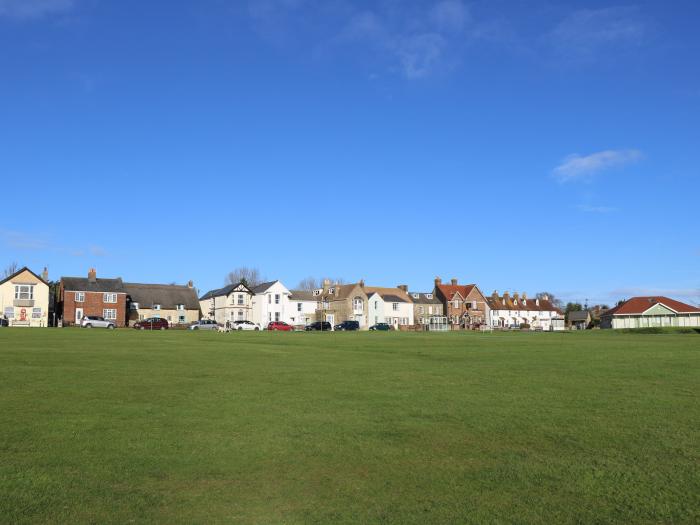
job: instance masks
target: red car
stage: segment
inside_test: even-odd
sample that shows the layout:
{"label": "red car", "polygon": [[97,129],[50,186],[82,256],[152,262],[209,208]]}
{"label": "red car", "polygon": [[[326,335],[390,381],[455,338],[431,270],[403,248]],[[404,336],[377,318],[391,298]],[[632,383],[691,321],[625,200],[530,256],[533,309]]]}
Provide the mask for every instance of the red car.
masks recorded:
{"label": "red car", "polygon": [[134,329],[147,330],[165,330],[169,328],[169,324],[166,319],[158,318],[149,318],[136,322],[133,326]]}
{"label": "red car", "polygon": [[294,328],[290,325],[284,322],[278,321],[274,322],[270,322],[267,327],[267,330],[274,331],[293,331]]}

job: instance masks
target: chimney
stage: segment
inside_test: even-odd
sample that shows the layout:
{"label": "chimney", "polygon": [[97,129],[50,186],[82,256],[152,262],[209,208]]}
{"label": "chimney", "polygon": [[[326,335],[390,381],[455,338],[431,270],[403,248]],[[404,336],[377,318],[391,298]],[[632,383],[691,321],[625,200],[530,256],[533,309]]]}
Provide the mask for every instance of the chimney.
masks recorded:
{"label": "chimney", "polygon": [[340,292],[340,286],[337,282],[334,286],[334,293],[335,297],[338,297]]}
{"label": "chimney", "polygon": [[510,300],[510,295],[508,291],[505,291],[503,295],[503,301],[507,306],[507,304]]}
{"label": "chimney", "polygon": [[406,293],[408,293],[408,285],[398,285],[398,288]]}
{"label": "chimney", "polygon": [[522,292],[522,297],[523,301],[526,301],[527,300],[527,296],[526,292]]}
{"label": "chimney", "polygon": [[49,278],[48,270],[47,267],[44,267],[41,277],[44,281],[48,282]]}
{"label": "chimney", "polygon": [[193,281],[191,280],[189,280],[187,284],[188,288],[193,288]]}
{"label": "chimney", "polygon": [[492,294],[492,298],[496,300],[499,298],[498,291],[496,290],[494,290]]}
{"label": "chimney", "polygon": [[451,284],[452,286],[456,286],[458,283],[458,279],[454,278],[451,279]]}
{"label": "chimney", "polygon": [[518,292],[514,292],[513,297],[514,302],[517,303],[517,302],[519,298],[519,296]]}
{"label": "chimney", "polygon": [[365,283],[364,279],[361,279],[359,282],[359,286],[362,288],[364,288],[365,287]]}
{"label": "chimney", "polygon": [[323,292],[324,294],[327,293],[330,287],[331,282],[330,279],[324,279],[323,282]]}
{"label": "chimney", "polygon": [[96,277],[96,270],[93,268],[91,268],[88,273],[88,281],[92,283],[95,283],[97,278]]}
{"label": "chimney", "polygon": [[436,277],[434,281],[436,287],[442,284],[442,281],[440,277],[438,277],[440,276]]}

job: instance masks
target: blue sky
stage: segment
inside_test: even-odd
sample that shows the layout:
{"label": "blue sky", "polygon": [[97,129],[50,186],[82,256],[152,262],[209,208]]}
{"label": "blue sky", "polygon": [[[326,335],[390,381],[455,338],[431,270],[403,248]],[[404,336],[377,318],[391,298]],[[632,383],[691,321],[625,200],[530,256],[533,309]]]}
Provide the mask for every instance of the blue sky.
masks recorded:
{"label": "blue sky", "polygon": [[52,277],[84,274],[94,265],[100,275],[144,282],[194,281],[201,290],[222,286],[227,271],[245,264],[292,287],[303,277],[331,275],[378,285],[409,284],[413,290],[430,290],[435,275],[477,283],[483,291],[550,291],[567,300],[611,302],[619,298],[654,292],[700,303],[700,223],[697,206],[700,189],[700,37],[695,29],[700,10],[698,2],[595,2],[280,0],[113,1],[103,0],[0,0],[0,244],[0,266],[15,261],[40,271],[47,264]]}

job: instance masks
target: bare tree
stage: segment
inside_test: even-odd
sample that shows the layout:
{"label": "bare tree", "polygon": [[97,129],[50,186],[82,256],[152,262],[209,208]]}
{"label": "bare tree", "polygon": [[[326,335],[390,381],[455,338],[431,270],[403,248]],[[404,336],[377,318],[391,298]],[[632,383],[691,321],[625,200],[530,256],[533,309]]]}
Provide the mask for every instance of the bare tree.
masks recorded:
{"label": "bare tree", "polygon": [[235,269],[228,273],[225,279],[225,284],[236,284],[241,282],[250,287],[259,285],[264,281],[259,270],[260,269],[243,266]]}
{"label": "bare tree", "polygon": [[4,272],[3,278],[6,278],[16,273],[19,268],[18,262],[14,261],[13,261],[4,269],[3,274]]}
{"label": "bare tree", "polygon": [[560,309],[564,306],[562,301],[559,299],[553,294],[549,292],[541,292],[536,294],[536,298],[539,299],[544,299],[546,296],[552,304],[556,307]]}
{"label": "bare tree", "polygon": [[303,279],[297,284],[297,289],[302,290],[311,291],[315,289],[319,289],[323,287],[323,282],[327,279],[333,284],[339,284],[341,285],[346,283],[346,280],[343,278],[335,278],[335,279],[326,277],[320,278],[316,278],[311,276]]}

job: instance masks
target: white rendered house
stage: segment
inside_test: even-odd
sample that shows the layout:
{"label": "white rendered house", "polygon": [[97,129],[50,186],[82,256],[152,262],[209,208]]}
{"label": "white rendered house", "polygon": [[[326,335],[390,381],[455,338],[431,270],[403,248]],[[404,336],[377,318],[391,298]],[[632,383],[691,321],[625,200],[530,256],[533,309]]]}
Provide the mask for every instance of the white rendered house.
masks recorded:
{"label": "white rendered house", "polygon": [[263,328],[267,327],[268,323],[275,321],[280,321],[292,324],[292,309],[289,299],[291,293],[279,280],[275,281],[263,283],[251,289],[254,294],[253,301],[253,316],[252,320],[257,323]]}

